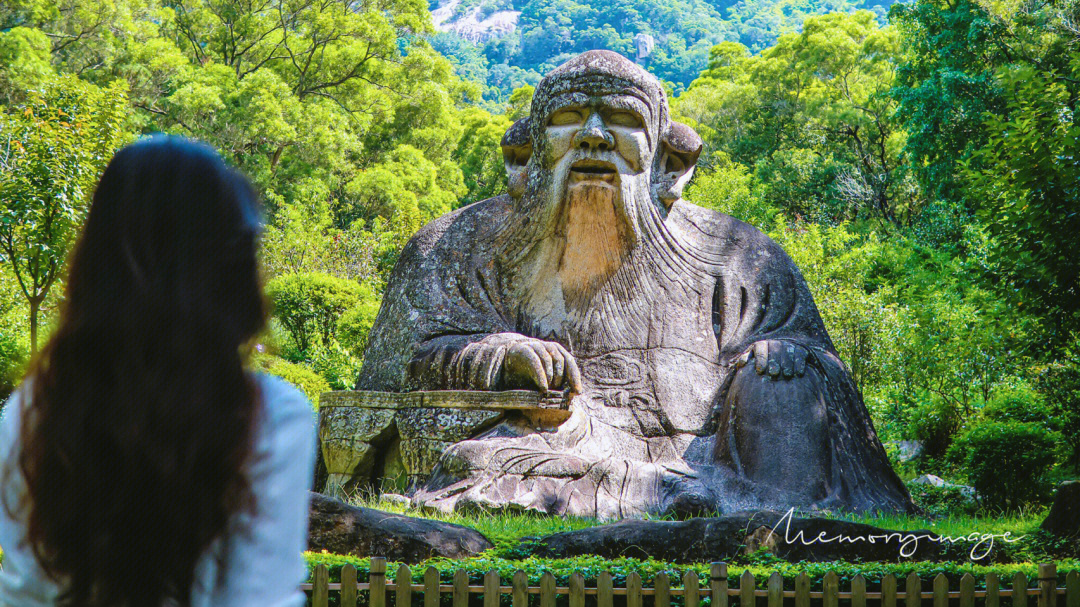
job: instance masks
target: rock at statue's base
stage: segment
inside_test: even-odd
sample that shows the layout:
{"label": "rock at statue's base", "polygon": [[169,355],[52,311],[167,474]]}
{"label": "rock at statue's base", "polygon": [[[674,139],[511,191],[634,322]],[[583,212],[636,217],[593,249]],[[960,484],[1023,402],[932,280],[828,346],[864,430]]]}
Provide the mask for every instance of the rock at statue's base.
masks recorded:
{"label": "rock at statue's base", "polygon": [[308,550],[363,557],[380,556],[393,561],[416,563],[435,557],[460,558],[472,556],[493,547],[492,543],[477,531],[455,524],[388,513],[368,508],[350,506],[338,500],[316,493],[311,493]]}
{"label": "rock at statue's base", "polygon": [[1055,494],[1054,502],[1048,515],[1041,525],[1042,529],[1059,536],[1080,538],[1080,481],[1070,481],[1060,484]]}
{"label": "rock at statue's base", "polygon": [[[584,555],[594,555],[606,558],[628,557],[642,559],[650,558],[680,563],[727,561],[739,555],[749,554],[761,548],[785,560],[819,562],[839,560],[886,561],[969,560],[973,542],[948,543],[931,541],[923,537],[912,543],[901,554],[901,543],[915,536],[938,536],[930,531],[893,531],[859,523],[815,517],[790,517],[790,527],[785,513],[766,511],[709,518],[696,518],[678,522],[631,520],[547,536],[524,548],[533,555],[548,558],[566,558]],[[1000,552],[1000,541],[979,562],[993,562]]]}
{"label": "rock at statue's base", "polygon": [[455,443],[469,438],[496,424],[508,414],[527,417],[554,416],[560,421],[567,416],[565,402],[530,391],[511,391],[493,392],[444,390],[397,393],[354,391],[327,392],[321,395],[319,434],[323,461],[327,471],[325,494],[336,496],[346,495],[371,484],[386,492],[408,491],[426,481],[444,451]]}

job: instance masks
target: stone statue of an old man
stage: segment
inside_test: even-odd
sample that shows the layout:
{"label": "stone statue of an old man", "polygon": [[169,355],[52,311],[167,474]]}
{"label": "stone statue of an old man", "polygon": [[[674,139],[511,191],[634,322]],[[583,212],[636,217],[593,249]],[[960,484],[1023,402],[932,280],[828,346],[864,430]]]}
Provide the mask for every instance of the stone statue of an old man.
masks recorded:
{"label": "stone statue of an old man", "polygon": [[670,119],[665,93],[654,77],[616,53],[592,50],[562,65],[538,83],[529,117],[515,124],[502,140],[510,193],[461,208],[426,225],[407,245],[395,269],[373,330],[358,388],[392,391],[454,389],[567,391],[571,417],[555,428],[514,417],[445,451],[436,471],[413,499],[438,507],[507,506],[609,518],[646,513],[688,513],[774,507],[910,510],[910,498],[888,462],[857,389],[831,342],[803,278],[783,250],[760,231],[731,217],[698,207],[680,198],[702,146],[696,132]]}

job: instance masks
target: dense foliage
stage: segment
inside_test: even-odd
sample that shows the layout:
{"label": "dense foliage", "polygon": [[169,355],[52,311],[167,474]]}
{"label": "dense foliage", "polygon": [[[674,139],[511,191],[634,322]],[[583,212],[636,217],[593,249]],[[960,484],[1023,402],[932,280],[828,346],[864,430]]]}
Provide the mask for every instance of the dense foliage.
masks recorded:
{"label": "dense foliage", "polygon": [[[755,224],[781,243],[804,272],[834,342],[861,388],[883,441],[918,440],[922,456],[896,464],[906,479],[928,471],[977,488],[979,505],[1013,509],[1045,499],[1048,485],[1080,469],[1080,259],[1074,245],[1080,224],[1077,105],[1080,94],[1080,4],[1057,0],[1032,4],[1011,0],[918,0],[893,6],[886,26],[883,10],[845,12],[865,5],[851,2],[661,0],[581,4],[560,0],[478,5],[484,10],[521,9],[520,27],[512,34],[475,45],[434,30],[428,5],[409,0],[284,2],[256,6],[237,0],[21,0],[0,6],[0,393],[13,389],[37,339],[44,339],[61,299],[65,255],[81,221],[90,188],[113,149],[143,132],[166,131],[206,139],[253,179],[267,204],[263,254],[275,317],[255,348],[252,366],[298,383],[314,401],[322,390],[352,388],[389,273],[404,243],[421,225],[448,210],[503,192],[505,179],[498,142],[510,122],[527,114],[535,78],[571,53],[599,46],[634,55],[634,35],[647,32],[657,40],[647,67],[674,84],[673,112],[700,132],[707,145],[687,198]],[[1039,486],[1025,495],[986,476],[1005,457]],[[483,97],[500,99],[504,114],[491,114]]]}

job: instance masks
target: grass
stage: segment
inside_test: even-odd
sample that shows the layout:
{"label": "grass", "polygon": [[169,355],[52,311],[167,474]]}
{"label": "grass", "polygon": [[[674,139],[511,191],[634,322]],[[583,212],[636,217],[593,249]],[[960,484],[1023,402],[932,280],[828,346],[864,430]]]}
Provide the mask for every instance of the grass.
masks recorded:
{"label": "grass", "polygon": [[[1046,508],[1033,508],[1012,513],[995,516],[972,514],[954,514],[936,517],[888,514],[823,513],[819,516],[867,524],[884,529],[902,531],[928,530],[936,534],[957,538],[974,534],[1002,534],[1008,532],[1012,539],[1023,538],[1014,543],[996,542],[1004,551],[1005,560],[1014,563],[1044,562],[1051,561],[1066,562],[1063,556],[1072,552],[1062,542],[1038,529],[1047,512]],[[487,558],[517,560],[528,556],[521,546],[523,541],[556,533],[589,528],[607,522],[589,518],[553,516],[532,512],[499,510],[484,512],[459,512],[447,513],[430,509],[412,507],[406,503],[391,501],[370,495],[353,495],[349,501],[354,505],[368,507],[404,515],[432,519],[461,525],[477,530],[491,540],[495,548],[480,556]],[[671,520],[655,516],[653,520]]]}
{"label": "grass", "polygon": [[[409,516],[427,518],[467,526],[485,535],[496,545],[519,541],[525,538],[588,528],[609,522],[590,518],[551,516],[529,511],[523,512],[500,510],[485,512],[447,513],[436,510],[412,507],[405,503],[386,500],[376,496],[356,495],[348,499],[351,504]],[[871,525],[885,529],[902,531],[929,530],[939,534],[957,536],[973,533],[1010,533],[1016,536],[1035,532],[1048,512],[1045,507],[995,516],[953,514],[936,518],[910,515],[890,514],[820,513],[815,515]],[[674,520],[667,517],[649,517],[655,520]]]}

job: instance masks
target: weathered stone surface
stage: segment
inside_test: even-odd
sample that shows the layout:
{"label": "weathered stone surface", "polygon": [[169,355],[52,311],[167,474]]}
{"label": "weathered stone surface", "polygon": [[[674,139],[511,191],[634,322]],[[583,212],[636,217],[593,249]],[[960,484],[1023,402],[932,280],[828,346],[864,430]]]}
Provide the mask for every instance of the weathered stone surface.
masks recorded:
{"label": "weathered stone surface", "polygon": [[665,91],[653,76],[615,53],[592,50],[555,69],[537,85],[529,118],[515,122],[502,139],[510,193],[462,208],[423,227],[402,251],[372,331],[358,388],[379,391],[532,389],[540,396],[562,392],[569,402],[566,419],[512,413],[491,428],[475,430],[442,452],[438,467],[412,498],[437,508],[504,507],[613,518],[644,514],[800,508],[911,511],[915,507],[889,463],[857,389],[828,336],[804,279],[781,247],[752,226],[681,199],[702,146],[695,131],[670,119]]}
{"label": "weathered stone surface", "polygon": [[415,438],[413,439],[402,439],[400,445],[401,459],[405,472],[408,476],[410,487],[415,487],[415,482],[426,480],[428,475],[435,467],[444,451],[455,443],[425,438]]}
{"label": "weathered stone surface", "polygon": [[[931,531],[893,531],[858,523],[813,517],[791,517],[789,522],[781,512],[736,513],[714,518],[696,518],[683,521],[653,521],[627,520],[582,530],[551,535],[532,543],[523,544],[522,549],[537,556],[555,558],[595,555],[605,558],[652,558],[682,563],[722,561],[763,548],[785,560],[820,562],[837,560],[894,562],[908,560],[970,559],[975,542],[934,542],[929,537],[939,537]],[[992,549],[984,550],[988,542],[974,551],[980,562],[992,562],[1000,552],[1000,538]]]}
{"label": "weathered stone surface", "polygon": [[[408,490],[427,479],[441,454],[450,444],[469,438],[492,426],[510,412],[523,414],[526,419],[541,418],[553,426],[569,417],[562,394],[520,390],[489,392],[447,390],[394,393],[371,391],[340,391],[324,393],[320,399],[320,440],[327,479],[324,490],[330,495],[349,493],[360,484],[378,480],[377,485],[392,490]],[[407,443],[402,453],[401,442]]]}
{"label": "weathered stone surface", "polygon": [[355,407],[320,406],[320,422],[319,435],[322,440],[349,440],[368,443],[376,441],[393,428],[395,413],[394,409]]}
{"label": "weathered stone surface", "polygon": [[440,409],[424,407],[399,411],[397,417],[400,436],[405,440],[425,438],[453,442],[460,441],[475,435],[481,430],[489,427],[503,415],[500,411]]}
{"label": "weathered stone surface", "polygon": [[322,457],[327,473],[327,490],[330,494],[339,495],[352,489],[355,484],[354,479],[371,477],[377,462],[375,445],[388,439],[394,429],[394,411],[385,409],[363,409],[340,407],[328,407],[320,409],[320,425],[319,432]]}
{"label": "weathered stone surface", "polygon": [[1059,485],[1055,493],[1054,502],[1048,515],[1041,525],[1042,529],[1059,536],[1080,538],[1080,481],[1068,481]]}
{"label": "weathered stone surface", "polygon": [[479,532],[459,525],[393,514],[367,508],[354,507],[317,493],[311,493],[308,549],[314,551],[324,550],[336,554],[346,554],[364,557],[381,556],[393,561],[415,563],[434,557],[462,558],[472,556],[494,546]]}

